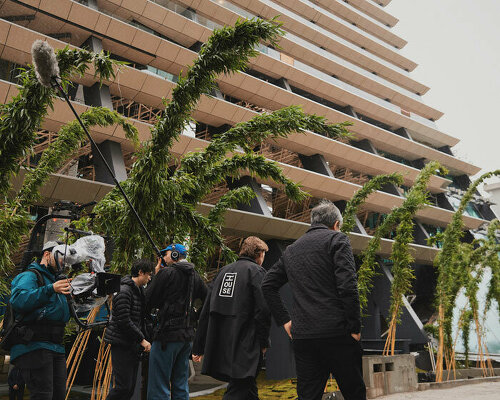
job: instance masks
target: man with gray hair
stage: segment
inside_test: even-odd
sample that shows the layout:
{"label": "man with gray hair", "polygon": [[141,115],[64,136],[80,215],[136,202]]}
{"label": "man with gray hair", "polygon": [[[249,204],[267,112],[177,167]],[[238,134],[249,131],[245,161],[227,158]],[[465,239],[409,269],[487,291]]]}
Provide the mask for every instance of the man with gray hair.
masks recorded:
{"label": "man with gray hair", "polygon": [[[279,261],[270,268],[262,283],[263,294],[278,325],[282,325],[292,341],[296,364],[297,380],[297,391],[299,400],[318,400],[322,398],[323,391],[330,373],[334,374],[345,400],[366,400],[366,392],[362,371],[360,337],[361,326],[360,309],[355,263],[348,237],[339,231],[342,223],[342,216],[337,207],[329,201],[323,200],[311,212],[311,226],[307,232],[286,249]],[[279,290],[287,281],[290,285],[294,303],[289,314],[282,301]]]}

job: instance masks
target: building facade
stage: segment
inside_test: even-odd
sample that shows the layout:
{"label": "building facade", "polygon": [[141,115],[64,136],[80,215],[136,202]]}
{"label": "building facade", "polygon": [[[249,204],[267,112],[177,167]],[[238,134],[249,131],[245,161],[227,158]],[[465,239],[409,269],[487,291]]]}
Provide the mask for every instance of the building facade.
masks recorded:
{"label": "building facade", "polygon": [[[433,176],[429,183],[433,205],[419,211],[415,217],[415,282],[413,295],[408,297],[402,325],[398,330],[401,350],[420,349],[428,342],[422,326],[431,318],[435,278],[432,262],[438,249],[427,246],[426,239],[444,228],[450,220],[463,191],[479,168],[455,157],[451,149],[459,141],[435,125],[443,113],[425,104],[422,97],[430,88],[410,77],[417,64],[400,54],[406,42],[390,29],[399,21],[383,9],[390,0],[97,0],[0,0],[0,102],[7,102],[16,92],[16,69],[31,62],[30,48],[35,39],[45,39],[55,48],[69,46],[108,51],[114,59],[128,62],[114,81],[100,87],[90,72],[77,81],[70,93],[74,107],[80,113],[90,106],[106,106],[130,117],[138,129],[142,140],[148,139],[150,127],[163,108],[162,97],[168,98],[180,72],[196,58],[201,46],[215,28],[234,23],[239,18],[271,18],[278,15],[286,32],[278,49],[261,45],[259,56],[251,60],[247,71],[231,76],[219,76],[214,97],[202,97],[193,115],[195,121],[188,126],[172,150],[178,156],[204,147],[213,135],[263,112],[298,103],[307,112],[326,116],[330,122],[351,121],[354,139],[338,141],[310,132],[267,142],[259,150],[263,155],[280,163],[287,176],[301,184],[313,197],[301,204],[292,204],[278,187],[247,177],[240,182],[254,188],[257,196],[251,205],[228,211],[224,231],[230,244],[236,248],[241,238],[253,234],[263,237],[269,244],[268,266],[277,259],[287,244],[300,236],[307,229],[311,207],[321,198],[331,199],[342,208],[362,184],[376,175],[398,172],[404,175],[404,186],[388,186],[371,196],[358,215],[356,230],[350,234],[354,251],[360,254],[381,220],[392,208],[403,204],[405,193],[427,161],[436,160],[450,170],[448,177]],[[70,200],[82,203],[100,199],[113,188],[111,178],[86,145],[62,170],[52,176],[41,192],[44,200],[32,208],[33,217],[41,216],[55,200]],[[389,301],[391,240],[384,239],[380,250],[381,274],[377,276],[363,332],[367,347],[376,350],[383,340]],[[120,130],[95,127],[90,131],[119,178],[124,180],[134,159],[133,148]],[[57,100],[43,125],[34,156],[24,162],[36,166],[37,155],[56,137],[59,127],[74,119],[66,104]],[[287,376],[291,367],[282,361],[287,349],[280,330],[272,329],[277,345],[268,355],[268,364],[275,377]],[[464,219],[470,237],[483,223],[495,217],[486,202],[470,203]],[[228,188],[222,184],[198,208],[205,212]],[[22,172],[13,183],[18,188],[22,179]]]}

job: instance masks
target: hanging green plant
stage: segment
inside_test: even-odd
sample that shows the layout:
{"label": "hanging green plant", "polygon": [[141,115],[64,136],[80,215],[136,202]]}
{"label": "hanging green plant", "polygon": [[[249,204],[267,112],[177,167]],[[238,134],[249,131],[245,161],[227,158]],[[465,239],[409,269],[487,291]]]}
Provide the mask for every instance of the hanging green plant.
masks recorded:
{"label": "hanging green plant", "polygon": [[[32,65],[28,65],[19,76],[19,92],[10,102],[0,105],[0,200],[5,201],[10,185],[11,177],[19,171],[20,165],[20,160],[28,156],[36,139],[36,133],[40,129],[43,119],[47,114],[49,108],[53,109],[53,102],[56,95],[56,91],[40,84],[36,78],[34,69]],[[98,54],[79,49],[71,49],[67,47],[56,52],[63,87],[67,88],[72,76],[82,76],[92,65],[95,71],[95,75],[100,81],[115,77],[115,66],[122,63],[112,61],[106,53],[102,52]]]}
{"label": "hanging green plant", "polygon": [[[360,304],[362,312],[366,309],[368,299],[368,295],[373,285],[372,281],[375,274],[376,259],[380,244],[382,238],[387,236],[394,228],[398,222],[403,220],[405,216],[409,218],[415,214],[419,208],[425,205],[426,198],[427,188],[427,184],[432,174],[438,173],[443,174],[446,170],[438,163],[433,161],[427,164],[419,174],[402,205],[392,210],[377,228],[375,233],[362,254],[362,263],[358,272],[358,287],[360,299]],[[403,231],[400,235],[407,235]]]}
{"label": "hanging green plant", "polygon": [[391,174],[375,176],[362,186],[347,203],[343,215],[343,224],[341,228],[341,231],[346,234],[354,230],[356,223],[356,213],[358,212],[359,208],[366,200],[369,195],[385,186],[390,184],[398,186],[403,185],[403,176],[398,173],[393,173]]}
{"label": "hanging green plant", "polygon": [[384,350],[384,354],[389,354],[394,355],[396,334],[396,328],[400,320],[403,304],[403,297],[406,296],[411,289],[414,277],[412,266],[414,259],[410,251],[410,245],[413,241],[414,224],[413,219],[415,213],[429,203],[427,185],[432,175],[437,174],[444,174],[448,172],[436,161],[432,161],[425,165],[416,179],[414,184],[407,194],[407,198],[401,207],[403,208],[396,231],[391,256],[393,263],[392,271],[393,279],[391,286],[391,298],[389,330]]}
{"label": "hanging green plant", "polygon": [[486,242],[485,244],[488,248],[486,257],[485,258],[485,264],[490,268],[491,276],[488,287],[483,314],[485,315],[491,308],[494,300],[497,304],[497,307],[499,311],[499,318],[500,316],[500,259],[499,255],[500,251],[500,245],[498,242],[496,231],[500,230],[500,220],[495,220],[490,222],[488,229]]}
{"label": "hanging green plant", "polygon": [[[249,58],[258,54],[254,47],[262,41],[275,45],[278,38],[283,32],[275,20],[267,21],[256,19],[237,22],[234,27],[228,26],[215,31],[202,48],[198,58],[179,81],[160,119],[151,130],[152,137],[137,154],[137,160],[123,186],[155,241],[162,244],[173,241],[187,242],[190,248],[189,257],[194,263],[203,268],[209,254],[220,248],[224,260],[231,260],[234,255],[224,243],[220,230],[225,210],[242,202],[248,202],[255,194],[248,188],[239,188],[231,190],[220,199],[207,217],[194,210],[196,206],[216,185],[225,181],[228,177],[237,178],[242,174],[249,174],[271,180],[283,186],[288,196],[295,200],[302,200],[306,195],[299,186],[285,177],[277,164],[253,153],[252,149],[268,138],[286,136],[293,132],[310,130],[332,137],[347,136],[346,124],[327,124],[324,118],[305,114],[299,107],[291,106],[271,113],[259,115],[249,121],[238,124],[215,138],[205,149],[183,157],[177,171],[173,172],[167,168],[172,162],[171,147],[181,133],[201,95],[209,93],[215,86],[215,78],[222,73],[233,73],[245,69]],[[96,214],[95,227],[114,238],[115,250],[112,265],[116,271],[126,271],[132,259],[143,254],[151,254],[153,249],[143,236],[133,216],[117,191],[113,190],[94,209]],[[236,153],[240,147],[244,152]]]}
{"label": "hanging green plant", "polygon": [[[437,273],[436,299],[438,314],[439,341],[436,364],[436,382],[441,382],[443,378],[444,360],[450,360],[452,352],[452,322],[455,299],[460,287],[455,279],[455,275],[459,274],[458,268],[457,256],[459,253],[459,247],[464,234],[463,214],[468,204],[472,199],[478,187],[484,180],[494,176],[500,175],[500,170],[495,170],[484,174],[471,184],[461,199],[459,206],[453,216],[451,221],[447,226],[442,236],[442,249],[436,256],[434,263]],[[447,365],[448,369],[451,367]]]}

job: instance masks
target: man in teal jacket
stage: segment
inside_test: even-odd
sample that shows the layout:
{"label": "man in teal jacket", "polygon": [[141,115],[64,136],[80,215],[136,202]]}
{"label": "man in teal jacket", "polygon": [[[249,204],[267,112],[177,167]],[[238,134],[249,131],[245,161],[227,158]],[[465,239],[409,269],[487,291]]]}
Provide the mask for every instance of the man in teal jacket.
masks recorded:
{"label": "man in teal jacket", "polygon": [[[16,276],[12,283],[10,302],[14,311],[15,318],[23,316],[22,320],[14,332],[16,341],[11,350],[11,362],[21,369],[22,374],[31,395],[30,400],[61,400],[65,399],[66,377],[66,364],[63,344],[64,328],[70,317],[66,296],[70,293],[70,284],[68,279],[56,280],[57,270],[52,250],[58,243],[48,241],[43,247],[43,254],[40,262],[34,262],[28,266],[28,270]],[[39,285],[39,275],[43,278],[43,285]],[[29,270],[36,270],[39,274]]]}

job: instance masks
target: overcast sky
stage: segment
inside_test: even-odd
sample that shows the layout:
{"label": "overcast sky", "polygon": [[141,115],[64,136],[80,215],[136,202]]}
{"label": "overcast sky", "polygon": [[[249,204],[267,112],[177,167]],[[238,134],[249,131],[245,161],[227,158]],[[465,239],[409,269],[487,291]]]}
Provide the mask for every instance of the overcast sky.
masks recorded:
{"label": "overcast sky", "polygon": [[441,111],[445,114],[437,123],[440,130],[462,140],[453,150],[458,157],[482,168],[484,172],[500,168],[500,0],[393,0],[385,9],[400,20],[392,30],[409,42],[400,52],[420,65],[411,74],[413,78],[432,88],[423,97],[425,103]]}

